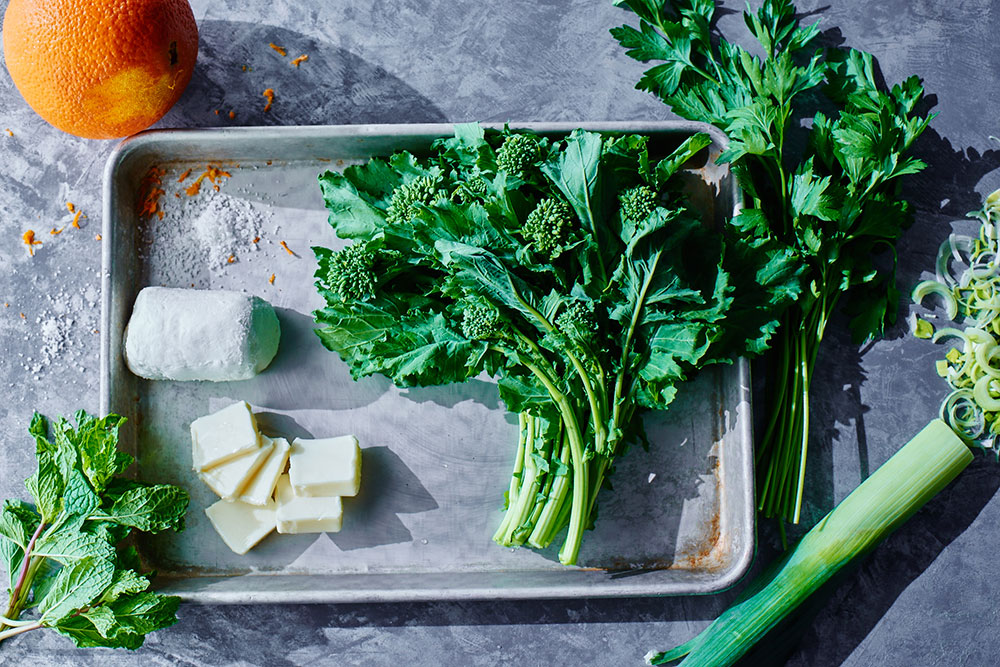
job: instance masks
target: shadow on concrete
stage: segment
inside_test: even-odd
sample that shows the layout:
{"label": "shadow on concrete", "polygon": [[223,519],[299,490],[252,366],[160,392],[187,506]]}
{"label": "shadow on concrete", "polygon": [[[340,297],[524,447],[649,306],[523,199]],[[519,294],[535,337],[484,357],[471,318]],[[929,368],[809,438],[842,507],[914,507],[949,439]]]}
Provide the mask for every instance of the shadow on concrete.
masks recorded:
{"label": "shadow on concrete", "polygon": [[[430,100],[384,69],[346,50],[287,29],[238,21],[206,20],[199,23],[200,45],[197,65],[190,84],[179,102],[158,125],[162,127],[222,127],[252,125],[294,125],[392,123],[405,119],[410,123],[446,121],[443,112]],[[264,111],[267,101],[262,93],[267,89],[275,91],[271,109]],[[309,59],[296,67],[290,61],[304,53]],[[288,52],[284,57],[268,46],[272,42]]]}

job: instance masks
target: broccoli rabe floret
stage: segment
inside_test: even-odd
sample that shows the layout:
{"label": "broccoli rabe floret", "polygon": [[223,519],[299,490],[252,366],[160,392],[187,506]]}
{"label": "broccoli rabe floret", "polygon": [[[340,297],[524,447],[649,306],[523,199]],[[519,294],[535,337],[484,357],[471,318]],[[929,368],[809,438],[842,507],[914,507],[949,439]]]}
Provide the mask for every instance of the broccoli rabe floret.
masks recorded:
{"label": "broccoli rabe floret", "polygon": [[490,340],[498,338],[501,334],[500,315],[496,309],[487,305],[476,303],[466,304],[463,310],[461,327],[464,336],[471,340]]}
{"label": "broccoli rabe floret", "polygon": [[333,253],[330,258],[327,275],[327,285],[345,301],[366,301],[374,297],[377,284],[377,268],[387,269],[399,257],[399,253],[385,249],[373,249],[364,243],[355,243]]}
{"label": "broccoli rabe floret", "polygon": [[464,204],[470,203],[478,199],[482,199],[488,193],[488,183],[480,176],[473,176],[466,181],[462,182],[455,191],[454,194],[458,201]]}
{"label": "broccoli rabe floret", "polygon": [[636,222],[643,220],[655,209],[657,202],[656,194],[650,187],[643,185],[626,190],[619,195],[621,219]]}
{"label": "broccoli rabe floret", "polygon": [[537,252],[547,255],[551,259],[555,259],[563,252],[572,224],[572,216],[570,208],[564,201],[548,198],[540,201],[528,216],[521,230],[523,237]]}
{"label": "broccoli rabe floret", "polygon": [[575,341],[587,343],[592,342],[598,331],[598,326],[593,302],[578,300],[573,300],[566,305],[556,318],[555,325],[562,334]]}
{"label": "broccoli rabe floret", "polygon": [[401,223],[409,221],[416,216],[419,209],[418,205],[431,205],[438,195],[438,180],[429,176],[423,176],[397,187],[393,193],[387,211],[386,220],[391,223]]}
{"label": "broccoli rabe floret", "polygon": [[498,151],[496,160],[498,169],[519,177],[523,176],[525,171],[538,160],[539,154],[537,141],[530,135],[514,134],[506,137]]}

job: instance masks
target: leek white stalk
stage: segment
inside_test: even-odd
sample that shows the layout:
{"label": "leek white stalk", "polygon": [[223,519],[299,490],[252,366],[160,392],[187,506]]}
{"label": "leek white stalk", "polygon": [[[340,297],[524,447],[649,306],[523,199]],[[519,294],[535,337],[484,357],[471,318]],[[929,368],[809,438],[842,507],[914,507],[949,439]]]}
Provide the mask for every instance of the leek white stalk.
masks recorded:
{"label": "leek white stalk", "polygon": [[749,595],[732,606],[695,638],[669,651],[649,653],[646,657],[649,664],[660,664],[685,657],[683,667],[722,667],[734,664],[766,633],[846,564],[873,548],[957,476],[974,459],[970,450],[945,422],[933,420],[807,533],[783,562],[763,574],[748,587]]}

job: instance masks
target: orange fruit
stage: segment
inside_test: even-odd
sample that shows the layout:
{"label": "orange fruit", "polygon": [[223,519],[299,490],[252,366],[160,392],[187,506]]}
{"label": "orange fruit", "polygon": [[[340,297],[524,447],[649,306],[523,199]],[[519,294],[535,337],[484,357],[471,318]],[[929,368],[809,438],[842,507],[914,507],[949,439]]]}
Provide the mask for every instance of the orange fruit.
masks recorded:
{"label": "orange fruit", "polygon": [[29,105],[47,122],[68,133],[87,138],[117,138],[137,132],[159,120],[178,99],[191,78],[198,50],[198,29],[188,0],[10,0],[4,16],[2,36],[4,56],[11,78]]}

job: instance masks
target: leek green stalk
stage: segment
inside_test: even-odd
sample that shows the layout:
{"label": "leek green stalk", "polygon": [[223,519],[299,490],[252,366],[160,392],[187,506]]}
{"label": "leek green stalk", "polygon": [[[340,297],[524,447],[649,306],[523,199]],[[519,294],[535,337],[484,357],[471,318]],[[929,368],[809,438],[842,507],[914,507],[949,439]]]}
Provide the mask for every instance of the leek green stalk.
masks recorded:
{"label": "leek green stalk", "polygon": [[692,640],[667,652],[652,652],[646,656],[650,664],[661,664],[686,656],[683,667],[721,667],[731,665],[742,656],[766,633],[846,564],[873,548],[956,477],[973,459],[972,452],[943,421],[935,420],[930,423],[837,506],[802,538],[786,559],[751,583],[741,599]]}

